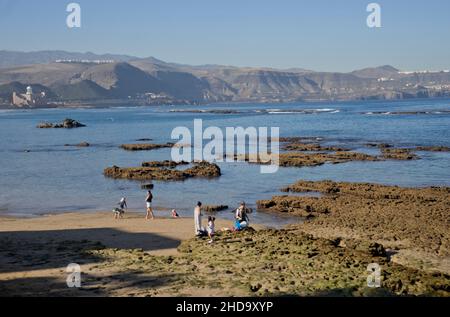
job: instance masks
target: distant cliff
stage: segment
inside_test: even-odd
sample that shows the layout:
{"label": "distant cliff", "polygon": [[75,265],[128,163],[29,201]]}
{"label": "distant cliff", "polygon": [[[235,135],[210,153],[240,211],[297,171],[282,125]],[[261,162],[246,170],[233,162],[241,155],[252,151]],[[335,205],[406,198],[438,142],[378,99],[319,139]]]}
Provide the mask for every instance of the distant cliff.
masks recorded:
{"label": "distant cliff", "polygon": [[444,72],[403,73],[391,66],[368,68],[347,73],[317,72],[300,69],[280,70],[268,68],[243,68],[215,65],[191,66],[164,62],[154,58],[142,59],[124,55],[96,55],[92,53],[71,53],[59,51],[24,53],[0,51],[0,92],[7,95],[14,87],[19,88],[25,85],[41,85],[48,95],[58,100],[97,100],[127,98],[141,98],[150,94],[161,94],[175,100],[183,100],[195,103],[220,102],[287,102],[291,101],[385,99],[422,98],[450,96],[450,72]]}

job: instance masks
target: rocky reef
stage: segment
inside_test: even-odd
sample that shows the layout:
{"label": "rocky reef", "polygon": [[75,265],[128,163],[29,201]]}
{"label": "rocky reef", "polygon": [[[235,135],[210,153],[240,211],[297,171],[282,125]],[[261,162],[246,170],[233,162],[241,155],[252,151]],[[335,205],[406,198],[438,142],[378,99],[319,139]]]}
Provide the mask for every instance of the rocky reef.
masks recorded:
{"label": "rocky reef", "polygon": [[414,149],[417,151],[434,152],[450,152],[450,147],[442,146],[419,146]]}
{"label": "rocky reef", "polygon": [[[169,163],[162,163],[157,167],[154,166],[150,167],[130,167],[122,168],[117,166],[109,167],[104,170],[104,175],[107,177],[118,179],[143,180],[180,181],[195,177],[213,178],[221,176],[221,171],[218,165],[204,161],[202,162],[194,163],[192,167],[184,170],[178,170],[171,168],[167,168],[167,165],[172,165]],[[153,165],[158,165],[154,161]],[[174,163],[175,165],[180,163]]]}
{"label": "rocky reef", "polygon": [[319,141],[323,141],[323,138],[317,137],[287,137],[283,138],[279,138],[279,142],[282,143],[282,149],[288,151],[311,152],[339,152],[348,151],[350,150],[342,147],[321,145]]}
{"label": "rocky reef", "polygon": [[147,151],[159,149],[164,148],[171,148],[175,145],[173,143],[159,144],[145,143],[141,143],[139,144],[125,144],[121,145],[121,148],[127,151]]}
{"label": "rocky reef", "polygon": [[[99,259],[104,259],[96,267],[103,271],[120,270],[102,279],[104,292],[108,292],[109,285],[120,283],[120,277],[131,272],[146,271],[148,288],[143,285],[132,290],[133,294],[141,296],[189,296],[196,295],[235,296],[450,296],[449,276],[443,273],[430,273],[403,266],[390,261],[383,246],[376,243],[356,242],[343,247],[339,239],[316,238],[295,229],[277,230],[268,229],[259,231],[249,230],[240,233],[220,232],[216,235],[214,244],[208,245],[207,240],[196,238],[180,243],[178,256],[151,256],[140,250],[94,249],[89,254]],[[368,266],[372,262],[381,266],[381,288],[371,288],[367,287]]]}
{"label": "rocky reef", "polygon": [[75,120],[66,118],[68,119],[64,119],[61,123],[53,123],[47,122],[39,123],[36,128],[44,129],[48,129],[52,128],[59,129],[59,128],[70,129],[83,127],[87,126]]}
{"label": "rocky reef", "polygon": [[[393,145],[385,143],[367,143],[366,145],[367,147],[378,148],[382,150],[382,155],[387,157],[392,156],[394,160],[397,154],[399,154],[398,158],[399,157],[406,157],[413,152],[419,151],[424,152],[450,152],[450,147],[442,146],[418,146],[410,148],[393,148]],[[416,156],[413,153],[412,156]]]}
{"label": "rocky reef", "polygon": [[382,148],[382,158],[389,160],[414,160],[419,158],[416,154],[412,153],[412,149],[400,148]]}
{"label": "rocky reef", "polygon": [[279,162],[280,166],[287,167],[319,166],[327,163],[331,163],[336,164],[349,162],[354,161],[376,161],[380,160],[378,157],[362,153],[353,152],[349,152],[345,152],[325,153],[307,153],[295,152],[279,153]]}
{"label": "rocky reef", "polygon": [[[278,157],[279,161],[279,166],[284,167],[311,167],[323,165],[327,163],[337,164],[350,162],[353,161],[378,161],[383,160],[377,156],[362,153],[346,151],[344,152],[325,153],[323,152],[312,153],[298,152],[287,152],[279,153]],[[235,160],[238,161],[247,162],[257,164],[269,164],[271,161],[271,157],[274,161],[275,159],[271,154],[261,155],[250,155],[235,155]]]}
{"label": "rocky reef", "polygon": [[178,166],[185,165],[189,165],[190,163],[184,161],[178,162],[167,160],[163,161],[158,161],[144,162],[142,163],[142,167],[148,167],[167,168],[174,168]]}
{"label": "rocky reef", "polygon": [[300,181],[295,184],[284,188],[283,191],[295,193],[322,193],[321,197],[300,196],[290,195],[273,197],[272,199],[259,201],[258,206],[266,211],[280,212],[312,218],[301,225],[302,230],[317,235],[329,238],[346,237],[379,242],[393,249],[399,248],[417,250],[439,256],[446,257],[450,255],[450,187],[408,188],[360,183],[350,183],[326,181],[315,182],[307,181]]}
{"label": "rocky reef", "polygon": [[[420,146],[408,148],[397,148],[390,144],[373,142],[364,144],[364,146],[371,148],[379,148],[380,154],[369,154],[353,151],[345,147],[330,145],[324,145],[325,138],[319,137],[282,137],[277,140],[281,145],[282,152],[278,154],[280,167],[311,167],[320,166],[327,163],[336,164],[345,163],[355,161],[377,161],[394,160],[405,161],[421,159],[415,152],[423,151],[436,152],[449,152],[450,148],[443,146]],[[257,164],[266,164],[273,163],[275,159],[270,153],[265,154],[234,154],[235,161],[242,161]]]}
{"label": "rocky reef", "polygon": [[349,149],[344,148],[340,147],[330,146],[323,146],[317,143],[308,143],[292,142],[294,143],[290,143],[283,146],[283,149],[287,151],[309,151],[314,152],[327,151],[338,152],[349,151]]}

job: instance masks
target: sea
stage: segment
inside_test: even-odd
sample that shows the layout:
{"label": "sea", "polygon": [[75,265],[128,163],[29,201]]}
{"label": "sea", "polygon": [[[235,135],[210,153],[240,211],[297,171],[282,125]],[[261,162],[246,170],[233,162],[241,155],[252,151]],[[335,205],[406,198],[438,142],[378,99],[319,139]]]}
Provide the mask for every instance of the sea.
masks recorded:
{"label": "sea", "polygon": [[[450,146],[450,99],[424,100],[337,102],[269,104],[221,104],[194,106],[166,106],[57,109],[0,110],[0,215],[28,217],[57,213],[106,211],[116,207],[121,197],[126,197],[131,210],[144,213],[146,191],[141,189],[142,182],[104,178],[103,169],[115,165],[123,167],[139,166],[143,161],[171,160],[171,149],[137,152],[123,151],[119,145],[127,143],[139,143],[138,139],[152,139],[151,143],[178,142],[171,139],[172,130],[177,127],[193,128],[195,119],[203,119],[203,129],[212,126],[224,129],[228,127],[279,127],[281,137],[315,137],[323,139],[323,144],[347,147],[359,152],[378,154],[380,149],[368,147],[367,143],[388,143],[398,147],[429,146]],[[275,174],[262,174],[258,165],[243,162],[219,163],[223,176],[213,179],[189,179],[185,181],[154,182],[154,204],[157,216],[167,217],[171,209],[175,209],[183,216],[191,216],[197,200],[209,205],[229,205],[229,210],[218,213],[218,217],[232,219],[232,211],[243,200],[252,208],[251,221],[271,227],[279,227],[299,220],[292,216],[256,211],[256,201],[283,194],[280,189],[299,180],[326,180],[375,183],[413,187],[438,186],[450,186],[450,152],[418,152],[420,159],[408,161],[354,162],[302,168],[280,168]],[[58,122],[71,117],[87,126],[79,129],[39,129],[35,126],[41,122]],[[68,146],[88,141],[91,147]]]}

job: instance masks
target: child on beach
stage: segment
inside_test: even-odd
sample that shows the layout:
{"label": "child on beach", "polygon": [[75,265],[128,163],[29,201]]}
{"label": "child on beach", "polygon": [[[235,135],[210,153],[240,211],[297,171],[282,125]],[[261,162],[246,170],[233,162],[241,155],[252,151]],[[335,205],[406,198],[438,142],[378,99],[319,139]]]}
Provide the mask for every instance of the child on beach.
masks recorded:
{"label": "child on beach", "polygon": [[179,218],[180,217],[176,210],[174,208],[171,213],[173,219],[174,218]]}
{"label": "child on beach", "polygon": [[210,240],[208,243],[213,243],[213,237],[215,233],[215,217],[209,216],[208,219],[208,226],[207,230],[208,232],[208,236]]}
{"label": "child on beach", "polygon": [[119,208],[115,208],[113,209],[114,219],[118,219],[123,218],[123,213],[124,215],[126,208],[127,210],[127,205],[126,198],[124,197],[122,197],[119,203],[118,202]]}

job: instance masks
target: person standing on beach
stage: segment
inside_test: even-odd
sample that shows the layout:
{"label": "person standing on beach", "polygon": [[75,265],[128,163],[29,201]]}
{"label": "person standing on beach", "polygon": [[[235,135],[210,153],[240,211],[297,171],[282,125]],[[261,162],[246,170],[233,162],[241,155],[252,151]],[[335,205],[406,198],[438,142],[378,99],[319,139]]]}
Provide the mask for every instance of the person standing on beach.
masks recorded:
{"label": "person standing on beach", "polygon": [[201,212],[202,203],[198,201],[197,205],[194,210],[194,216],[195,230],[195,234],[197,235],[201,235],[203,232],[204,231],[202,227],[201,220],[202,215]]}
{"label": "person standing on beach", "polygon": [[144,219],[148,220],[151,218],[153,221],[154,217],[154,216],[152,208],[152,202],[153,196],[151,191],[149,190],[146,197],[146,218]]}

